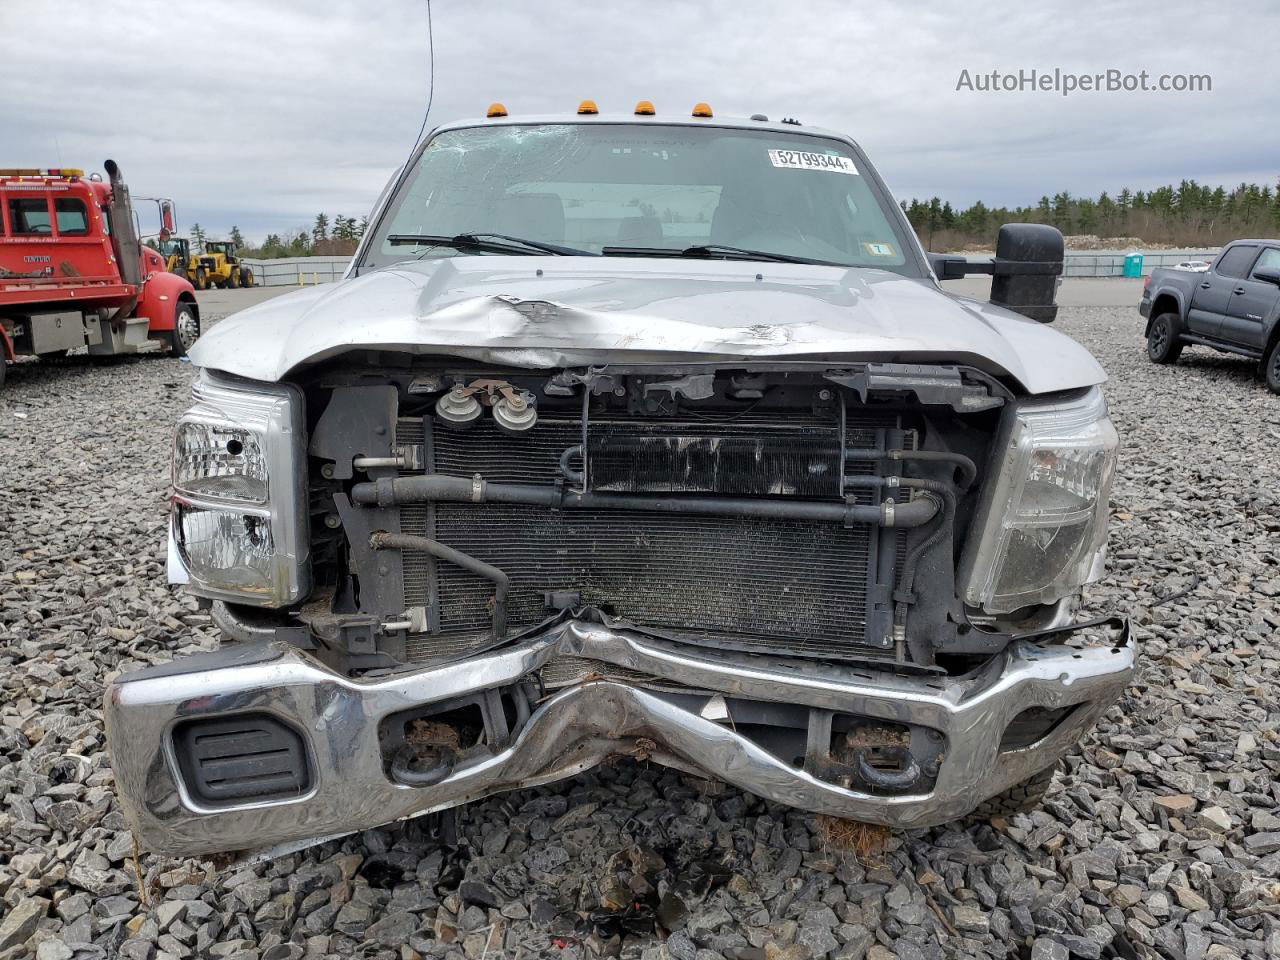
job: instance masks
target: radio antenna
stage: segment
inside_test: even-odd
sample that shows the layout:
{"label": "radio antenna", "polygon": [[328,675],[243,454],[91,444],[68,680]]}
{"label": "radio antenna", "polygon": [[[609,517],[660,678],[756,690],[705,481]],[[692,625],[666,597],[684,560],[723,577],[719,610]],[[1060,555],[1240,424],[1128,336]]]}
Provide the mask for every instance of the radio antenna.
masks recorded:
{"label": "radio antenna", "polygon": [[431,0],[426,0],[429,53],[429,75],[428,98],[426,108],[420,129],[411,148],[411,152],[419,143],[426,129],[434,94],[434,56],[433,31],[431,9]]}

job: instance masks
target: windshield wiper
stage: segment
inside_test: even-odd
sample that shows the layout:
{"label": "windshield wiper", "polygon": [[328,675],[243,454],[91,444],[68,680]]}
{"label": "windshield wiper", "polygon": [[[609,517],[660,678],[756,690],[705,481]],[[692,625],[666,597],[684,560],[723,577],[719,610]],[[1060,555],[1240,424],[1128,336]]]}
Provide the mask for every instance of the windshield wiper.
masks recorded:
{"label": "windshield wiper", "polygon": [[546,255],[569,256],[587,256],[594,255],[588,251],[497,233],[464,233],[452,236],[417,234],[394,234],[387,237],[387,242],[392,245],[406,245],[413,244],[439,246],[449,246],[459,249],[483,250],[492,252],[524,254],[533,251]]}
{"label": "windshield wiper", "polygon": [[701,244],[683,248],[607,246],[602,249],[602,254],[606,256],[718,258],[836,266],[848,266],[847,264],[743,248],[721,244]]}

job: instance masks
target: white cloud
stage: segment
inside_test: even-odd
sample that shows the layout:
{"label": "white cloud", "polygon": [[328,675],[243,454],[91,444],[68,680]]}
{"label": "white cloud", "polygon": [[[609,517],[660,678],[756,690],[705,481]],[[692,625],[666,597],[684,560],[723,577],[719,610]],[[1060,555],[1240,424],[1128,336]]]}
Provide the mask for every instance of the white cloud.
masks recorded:
{"label": "white cloud", "polygon": [[[850,2],[617,2],[609,4],[433,1],[437,64],[433,121],[478,115],[491,100],[502,100],[513,114],[565,111],[590,96],[605,110],[625,110],[642,97],[675,114],[704,99],[721,114],[789,116],[852,133],[901,197],[937,194],[954,202],[1032,203],[1044,192],[1092,193],[1193,178],[1203,181],[1273,180],[1280,169],[1274,41],[1280,14],[1263,0],[1234,3],[1229,11],[1195,2],[1150,5],[988,3],[857,4]],[[175,197],[183,220],[223,232],[234,222],[250,235],[305,224],[316,211],[362,215],[410,146],[426,102],[426,0],[322,4],[300,0],[225,0],[214,17],[170,0],[136,0],[119,5],[81,0],[0,0],[0,165],[99,165],[108,155],[120,162],[136,194]],[[1084,73],[1111,69],[1212,74],[1213,92],[1205,94],[970,93],[954,89],[962,67],[976,72],[1033,68]]]}

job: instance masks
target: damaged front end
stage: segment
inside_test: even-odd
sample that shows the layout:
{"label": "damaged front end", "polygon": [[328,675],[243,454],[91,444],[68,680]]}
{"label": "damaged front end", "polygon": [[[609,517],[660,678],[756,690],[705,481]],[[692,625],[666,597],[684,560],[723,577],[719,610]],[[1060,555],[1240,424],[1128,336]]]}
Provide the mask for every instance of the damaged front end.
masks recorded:
{"label": "damaged front end", "polygon": [[[177,434],[173,555],[237,645],[118,678],[107,692],[107,716],[122,799],[147,847],[178,855],[255,848],[333,835],[568,776],[615,756],[646,757],[807,810],[904,827],[949,821],[1052,764],[1120,693],[1134,666],[1123,622],[1071,623],[1074,595],[1100,569],[1115,438],[1096,387],[1047,400],[1018,399],[996,379],[966,366],[751,361],[534,370],[368,352],[313,369],[295,385],[280,388],[206,374]],[[1078,626],[1095,630],[1097,645],[1064,644]]]}

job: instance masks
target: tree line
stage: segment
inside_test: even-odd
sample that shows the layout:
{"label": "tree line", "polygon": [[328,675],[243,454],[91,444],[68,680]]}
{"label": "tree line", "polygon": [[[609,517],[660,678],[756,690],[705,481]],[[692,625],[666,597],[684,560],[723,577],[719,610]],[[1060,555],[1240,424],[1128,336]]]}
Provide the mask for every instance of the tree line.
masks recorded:
{"label": "tree line", "polygon": [[1233,188],[1212,187],[1184,179],[1177,186],[1167,185],[1147,191],[1123,189],[1113,196],[1104,191],[1097,198],[1073,196],[1066,191],[1042,197],[1036,206],[1012,207],[989,207],[980,201],[962,210],[936,198],[902,201],[901,206],[926,249],[941,251],[993,246],[1000,225],[1007,222],[1049,223],[1067,235],[1092,234],[1101,238],[1130,237],[1182,247],[1218,246],[1239,237],[1275,233],[1280,227],[1280,188],[1244,182]]}
{"label": "tree line", "polygon": [[[270,233],[259,245],[247,242],[238,226],[232,226],[227,237],[240,256],[267,259],[312,256],[344,256],[353,254],[368,225],[368,218],[335,215],[332,219],[324,212],[317,214],[310,229],[299,229],[285,233]],[[206,241],[220,239],[209,235],[199,223],[193,223],[188,233],[193,252],[204,252]]]}

